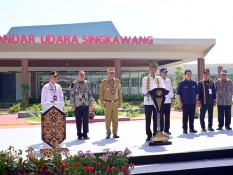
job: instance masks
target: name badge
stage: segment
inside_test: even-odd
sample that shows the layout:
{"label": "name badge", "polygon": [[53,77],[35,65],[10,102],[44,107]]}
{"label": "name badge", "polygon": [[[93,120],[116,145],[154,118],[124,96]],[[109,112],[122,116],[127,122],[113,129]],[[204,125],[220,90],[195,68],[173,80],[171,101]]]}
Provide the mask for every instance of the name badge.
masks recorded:
{"label": "name badge", "polygon": [[57,96],[55,94],[53,97],[54,102],[55,101],[57,101]]}
{"label": "name badge", "polygon": [[115,94],[115,90],[113,88],[111,91],[111,94]]}
{"label": "name badge", "polygon": [[209,89],[209,94],[212,94],[212,89]]}

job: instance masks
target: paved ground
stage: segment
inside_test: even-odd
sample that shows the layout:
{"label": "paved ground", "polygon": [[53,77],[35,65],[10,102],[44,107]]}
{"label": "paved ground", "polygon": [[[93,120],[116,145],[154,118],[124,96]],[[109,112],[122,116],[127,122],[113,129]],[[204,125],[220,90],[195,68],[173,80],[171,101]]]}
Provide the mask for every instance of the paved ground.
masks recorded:
{"label": "paved ground", "polygon": [[25,120],[21,118],[18,118],[18,114],[0,114],[0,127],[7,126],[23,125],[33,125],[36,123],[34,122],[30,122],[32,121]]}
{"label": "paved ground", "polygon": [[[110,138],[112,139],[105,139],[105,126],[104,122],[96,122],[90,123],[89,128],[90,132],[89,135],[91,139],[86,141],[82,140],[81,141],[77,140],[76,132],[76,128],[75,124],[67,124],[67,130],[66,139],[64,142],[66,146],[71,150],[71,152],[75,153],[79,150],[88,151],[86,150],[91,150],[94,152],[101,152],[105,148],[109,148],[112,150],[123,150],[127,147],[131,149],[133,155],[158,154],[170,153],[177,152],[186,152],[203,150],[216,149],[223,149],[228,148],[233,146],[231,141],[233,138],[233,131],[226,131],[226,130],[210,132],[200,132],[199,120],[195,118],[195,127],[199,132],[196,134],[183,134],[181,126],[182,121],[180,117],[176,118],[171,118],[171,130],[172,134],[170,137],[170,141],[172,141],[172,145],[164,146],[150,147],[145,141],[146,136],[145,133],[145,120],[141,119],[142,120],[119,121],[119,132],[120,138],[118,139]],[[0,126],[0,149],[6,149],[9,145],[14,146],[20,149],[25,149],[28,147],[32,147],[37,150],[39,150],[41,145],[43,145],[41,139],[41,129],[40,124],[32,125],[31,124],[26,126],[24,125]],[[218,127],[217,126],[217,121],[218,120],[214,119],[214,128]],[[22,120],[21,118],[16,120]]]}
{"label": "paved ground", "polygon": [[[21,125],[34,125],[37,123],[35,122],[29,121],[22,118],[18,118],[18,114],[0,114],[0,127],[5,127],[3,126],[12,127],[19,127]],[[171,114],[172,118],[181,118],[182,114],[182,112],[176,111],[172,111]],[[94,120],[91,120],[91,122],[97,122],[104,121],[104,117],[100,117],[96,116]],[[74,123],[75,119],[74,117],[68,117],[67,119],[67,123]],[[125,117],[121,117],[120,121],[125,121],[129,120]],[[144,117],[140,117],[142,118],[136,118],[130,120],[145,119],[144,118]]]}
{"label": "paved ground", "polygon": [[[145,120],[142,118],[138,120],[123,121],[119,121],[119,131],[120,139],[109,138],[111,139],[105,139],[105,126],[104,122],[94,122],[89,124],[90,133],[89,134],[90,140],[77,140],[76,131],[76,127],[74,123],[68,123],[66,126],[67,130],[66,139],[64,142],[65,146],[69,148],[71,154],[75,154],[80,150],[86,151],[90,150],[93,152],[102,152],[104,148],[109,148],[111,150],[123,150],[128,147],[132,152],[133,156],[161,154],[168,154],[184,152],[197,152],[201,150],[215,150],[233,148],[233,131],[221,130],[223,131],[205,132],[201,132],[200,129],[199,119],[195,119],[195,127],[198,131],[197,135],[192,133],[186,134],[182,133],[182,127],[181,113],[172,111],[171,130],[172,134],[169,139],[172,143],[172,145],[162,146],[149,146],[147,142],[145,142],[146,135],[145,134]],[[43,143],[41,139],[41,128],[40,124],[32,123],[22,119],[18,119],[16,114],[12,115],[0,115],[0,150],[6,149],[10,146],[13,146],[17,149],[25,150],[29,147],[33,147],[38,152]],[[165,164],[152,165],[147,167],[142,166],[135,167],[134,173],[146,172],[150,171],[154,172],[159,171],[162,169],[177,169],[177,168],[197,166],[197,164],[201,165],[205,167],[209,165],[216,166],[223,164],[232,163],[232,159],[227,159],[222,163],[220,159],[218,163],[211,160],[208,162],[203,161],[187,163]],[[217,128],[217,119],[214,117],[214,128]]]}

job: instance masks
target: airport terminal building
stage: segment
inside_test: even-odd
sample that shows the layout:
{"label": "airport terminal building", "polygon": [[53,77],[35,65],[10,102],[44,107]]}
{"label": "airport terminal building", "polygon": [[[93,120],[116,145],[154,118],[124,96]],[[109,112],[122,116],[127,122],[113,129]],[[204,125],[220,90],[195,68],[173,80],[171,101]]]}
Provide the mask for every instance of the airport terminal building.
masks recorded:
{"label": "airport terminal building", "polygon": [[141,93],[141,84],[142,79],[148,72],[148,65],[154,60],[158,61],[159,68],[173,66],[192,61],[197,60],[197,70],[198,79],[200,79],[202,70],[205,68],[204,58],[216,43],[215,39],[161,39],[150,36],[122,36],[111,21],[105,21],[103,22],[96,22],[72,24],[48,25],[16,27],[12,27],[6,35],[0,36],[0,99],[5,101],[10,100],[18,100],[22,99],[21,91],[21,84],[25,83],[30,85],[30,90],[29,97],[33,99],[39,99],[42,87],[48,80],[48,73],[52,70],[58,71],[59,76],[58,83],[62,86],[65,94],[68,95],[70,83],[76,79],[76,73],[79,69],[86,71],[86,77],[91,83],[94,95],[98,96],[99,85],[102,79],[106,78],[106,69],[109,67],[115,67],[116,71],[116,77],[121,79],[123,94],[137,94]]}

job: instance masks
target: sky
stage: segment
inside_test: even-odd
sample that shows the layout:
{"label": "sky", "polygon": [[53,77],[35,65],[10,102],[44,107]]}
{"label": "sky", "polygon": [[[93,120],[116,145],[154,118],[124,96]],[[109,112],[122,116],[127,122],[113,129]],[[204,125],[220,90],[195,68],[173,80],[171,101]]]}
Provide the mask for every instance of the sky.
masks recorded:
{"label": "sky", "polygon": [[213,49],[209,52],[205,58],[205,63],[210,64],[220,64],[233,63],[233,19],[232,0],[0,0],[1,9],[0,12],[0,35],[4,35],[9,31],[11,27],[16,26],[46,25],[55,24],[64,24],[90,22],[107,21],[112,21],[119,33],[123,36],[152,36],[155,38],[185,38],[198,39],[202,38],[207,39],[216,39],[216,44]]}

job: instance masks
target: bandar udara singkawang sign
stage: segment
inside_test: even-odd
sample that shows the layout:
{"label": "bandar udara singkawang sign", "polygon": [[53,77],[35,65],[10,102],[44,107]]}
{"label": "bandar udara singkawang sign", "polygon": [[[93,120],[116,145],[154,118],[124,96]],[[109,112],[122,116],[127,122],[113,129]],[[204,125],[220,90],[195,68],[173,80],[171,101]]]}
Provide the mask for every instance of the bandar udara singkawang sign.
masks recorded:
{"label": "bandar udara singkawang sign", "polygon": [[38,37],[34,36],[33,34],[27,35],[21,35],[13,34],[11,35],[6,35],[0,36],[0,44],[9,44],[7,43],[16,44],[34,44],[38,43],[45,44],[137,44],[144,45],[142,44],[149,45],[153,44],[154,40],[152,36],[138,36],[140,37],[134,36],[85,36],[79,37],[75,35],[74,36],[66,35],[62,36],[60,35],[56,36],[52,35],[42,35]]}

